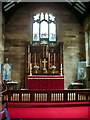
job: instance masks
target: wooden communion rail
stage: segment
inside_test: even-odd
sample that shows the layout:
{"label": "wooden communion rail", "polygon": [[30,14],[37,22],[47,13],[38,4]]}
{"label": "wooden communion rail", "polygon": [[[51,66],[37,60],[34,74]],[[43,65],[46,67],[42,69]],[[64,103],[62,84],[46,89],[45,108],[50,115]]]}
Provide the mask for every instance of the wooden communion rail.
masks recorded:
{"label": "wooden communion rail", "polygon": [[46,103],[49,102],[69,102],[73,101],[71,102],[80,101],[90,101],[90,90],[8,90],[4,92],[2,92],[2,100],[5,100],[3,101],[7,100],[9,102],[34,102],[32,103],[37,102],[41,102],[39,103],[43,102],[41,103],[46,102]]}

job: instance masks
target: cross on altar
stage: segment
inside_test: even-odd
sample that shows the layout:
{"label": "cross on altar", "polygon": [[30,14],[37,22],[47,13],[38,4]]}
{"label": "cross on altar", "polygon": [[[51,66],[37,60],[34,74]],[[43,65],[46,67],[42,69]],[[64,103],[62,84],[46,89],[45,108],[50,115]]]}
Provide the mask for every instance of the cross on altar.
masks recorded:
{"label": "cross on altar", "polygon": [[46,64],[47,62],[45,58],[44,61],[41,62],[44,63],[44,67],[43,70],[46,71]]}

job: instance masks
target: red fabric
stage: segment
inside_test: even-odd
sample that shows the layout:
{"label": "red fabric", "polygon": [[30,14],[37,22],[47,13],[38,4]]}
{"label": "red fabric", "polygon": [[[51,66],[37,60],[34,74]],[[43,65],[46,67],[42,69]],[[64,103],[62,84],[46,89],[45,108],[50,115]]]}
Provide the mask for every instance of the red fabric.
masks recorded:
{"label": "red fabric", "polygon": [[85,107],[56,107],[42,108],[8,108],[8,111],[11,118],[88,118],[88,109],[90,109],[90,105],[89,107],[87,106],[83,106]]}
{"label": "red fabric", "polygon": [[90,104],[90,102],[68,102],[56,103],[14,103],[10,102],[12,103],[8,103],[8,105],[28,105],[26,106],[31,105],[67,105],[80,104],[84,105],[88,104],[86,105]]}
{"label": "red fabric", "polygon": [[63,78],[64,80],[64,76],[28,76],[28,78]]}
{"label": "red fabric", "polygon": [[82,83],[80,82],[75,82],[78,83]]}
{"label": "red fabric", "polygon": [[[38,118],[38,120],[90,120],[89,118]],[[22,118],[22,120],[32,120],[32,118]],[[37,118],[33,118],[33,120],[37,120]]]}
{"label": "red fabric", "polygon": [[27,83],[27,89],[50,89],[48,90],[53,89],[64,89],[64,77],[62,76],[28,76]]}

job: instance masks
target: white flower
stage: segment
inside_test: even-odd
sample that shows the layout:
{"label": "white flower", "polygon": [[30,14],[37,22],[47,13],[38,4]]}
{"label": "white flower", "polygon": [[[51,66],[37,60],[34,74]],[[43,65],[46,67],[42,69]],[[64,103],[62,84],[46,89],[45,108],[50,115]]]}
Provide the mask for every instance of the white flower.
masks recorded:
{"label": "white flower", "polygon": [[56,69],[56,67],[57,66],[53,65],[49,68],[52,69]]}
{"label": "white flower", "polygon": [[39,66],[35,65],[34,68],[39,69]]}

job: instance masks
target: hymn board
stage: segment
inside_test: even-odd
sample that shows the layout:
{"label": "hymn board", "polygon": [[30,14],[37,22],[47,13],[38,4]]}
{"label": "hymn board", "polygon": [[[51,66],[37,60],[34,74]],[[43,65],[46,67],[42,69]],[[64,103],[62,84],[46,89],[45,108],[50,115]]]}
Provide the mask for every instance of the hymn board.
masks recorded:
{"label": "hymn board", "polygon": [[52,75],[58,75],[63,76],[63,43],[59,43],[58,45],[49,45],[45,44],[37,45],[32,45],[28,44],[28,75],[43,75],[45,74],[50,75],[54,74]]}

